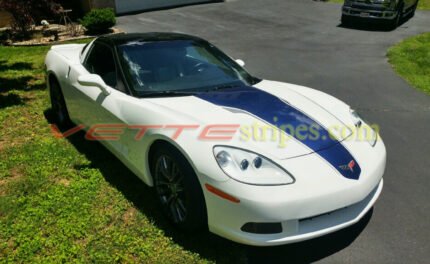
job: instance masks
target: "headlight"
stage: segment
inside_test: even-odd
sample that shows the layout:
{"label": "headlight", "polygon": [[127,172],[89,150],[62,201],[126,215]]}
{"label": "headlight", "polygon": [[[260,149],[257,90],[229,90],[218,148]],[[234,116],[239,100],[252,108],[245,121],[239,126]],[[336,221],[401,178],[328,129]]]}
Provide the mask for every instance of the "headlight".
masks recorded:
{"label": "headlight", "polygon": [[376,0],[375,3],[377,4],[381,4],[386,7],[389,7],[394,8],[396,4],[397,1],[393,0]]}
{"label": "headlight", "polygon": [[372,147],[376,145],[378,134],[372,127],[368,125],[368,123],[363,120],[356,110],[351,109],[350,111],[351,115],[351,118],[355,126],[356,131],[355,134],[358,138],[357,139],[361,140],[365,140],[369,142],[370,143]]}
{"label": "headlight", "polygon": [[231,147],[223,146],[216,146],[213,151],[216,160],[221,169],[230,177],[240,182],[253,185],[285,185],[294,183],[295,181],[294,177],[287,171],[269,159],[253,152]]}

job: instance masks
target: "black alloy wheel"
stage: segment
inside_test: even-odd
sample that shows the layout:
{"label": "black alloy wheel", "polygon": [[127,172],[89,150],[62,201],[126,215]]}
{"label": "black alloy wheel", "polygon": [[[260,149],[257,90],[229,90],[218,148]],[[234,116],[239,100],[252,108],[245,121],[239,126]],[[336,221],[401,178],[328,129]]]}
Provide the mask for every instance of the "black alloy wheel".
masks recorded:
{"label": "black alloy wheel", "polygon": [[193,169],[184,156],[174,147],[168,144],[164,144],[157,148],[152,159],[152,172],[156,194],[164,213],[171,222],[176,226],[181,229],[189,231],[197,231],[207,226],[207,221],[205,201],[202,189],[199,181]]}

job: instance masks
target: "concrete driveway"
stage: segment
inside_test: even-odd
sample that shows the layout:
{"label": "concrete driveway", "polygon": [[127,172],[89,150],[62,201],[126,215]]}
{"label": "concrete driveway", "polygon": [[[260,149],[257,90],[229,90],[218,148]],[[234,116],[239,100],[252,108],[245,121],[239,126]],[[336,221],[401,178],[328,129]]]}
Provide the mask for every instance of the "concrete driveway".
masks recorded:
{"label": "concrete driveway", "polygon": [[[184,247],[216,261],[227,251],[238,259],[251,262],[288,261],[292,259],[298,262],[320,261],[330,263],[424,263],[430,259],[430,97],[415,90],[396,74],[387,62],[386,53],[389,47],[407,37],[430,30],[430,12],[421,11],[395,31],[380,31],[370,28],[358,30],[339,27],[340,5],[306,0],[239,0],[224,3],[201,5],[120,17],[118,21],[119,27],[129,32],[166,31],[185,32],[206,38],[234,57],[244,59],[250,72],[262,78],[283,81],[313,87],[338,97],[358,109],[369,121],[379,124],[388,150],[388,164],[385,176],[385,188],[372,214],[355,226],[327,237],[294,245],[271,248],[257,248],[245,247],[231,251],[229,241],[215,242],[212,250],[192,246],[182,243]],[[202,241],[203,244],[212,242]]]}

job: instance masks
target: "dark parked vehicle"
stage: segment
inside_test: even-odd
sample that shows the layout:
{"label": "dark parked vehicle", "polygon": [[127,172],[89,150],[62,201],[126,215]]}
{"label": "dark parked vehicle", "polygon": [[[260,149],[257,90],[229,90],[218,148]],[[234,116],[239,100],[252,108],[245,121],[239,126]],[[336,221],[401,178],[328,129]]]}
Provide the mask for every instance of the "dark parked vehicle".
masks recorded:
{"label": "dark parked vehicle", "polygon": [[342,10],[342,23],[346,23],[350,22],[354,18],[366,18],[373,19],[385,22],[389,24],[393,28],[397,27],[400,23],[402,18],[409,16],[412,17],[414,14],[418,4],[418,0],[345,0]]}

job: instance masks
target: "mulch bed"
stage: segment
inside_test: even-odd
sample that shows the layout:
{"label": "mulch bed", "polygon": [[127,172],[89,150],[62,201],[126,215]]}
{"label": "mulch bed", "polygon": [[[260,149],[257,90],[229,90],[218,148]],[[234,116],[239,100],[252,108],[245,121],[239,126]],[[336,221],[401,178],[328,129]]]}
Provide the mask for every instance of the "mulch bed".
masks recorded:
{"label": "mulch bed", "polygon": [[[47,27],[38,26],[33,28],[32,38],[28,40],[18,41],[9,41],[2,44],[12,46],[38,46],[58,44],[67,41],[92,38],[96,37],[95,35],[91,35],[85,34],[85,31],[83,27],[79,25],[74,25],[74,28],[67,27],[63,25],[52,24]],[[113,27],[108,33],[112,34],[123,33],[120,29]]]}

